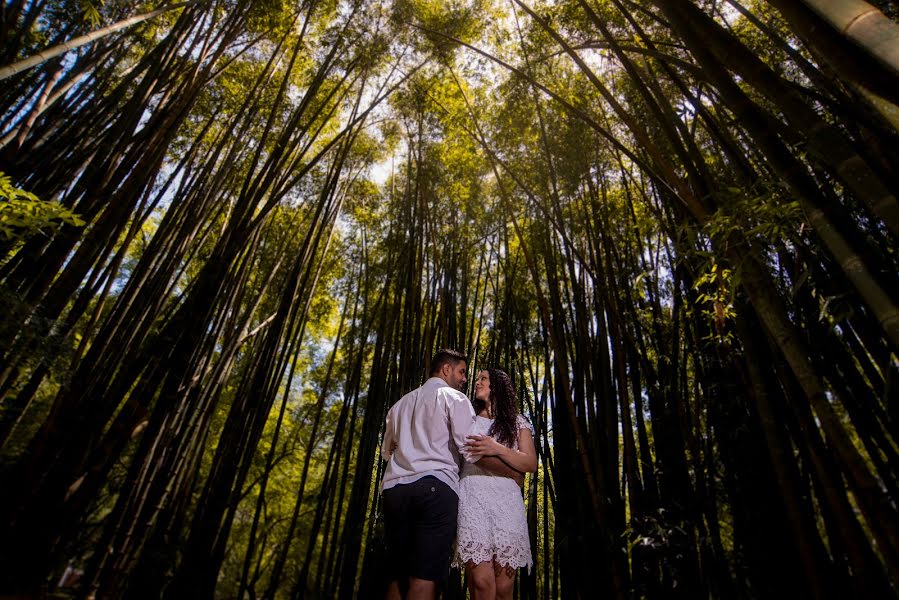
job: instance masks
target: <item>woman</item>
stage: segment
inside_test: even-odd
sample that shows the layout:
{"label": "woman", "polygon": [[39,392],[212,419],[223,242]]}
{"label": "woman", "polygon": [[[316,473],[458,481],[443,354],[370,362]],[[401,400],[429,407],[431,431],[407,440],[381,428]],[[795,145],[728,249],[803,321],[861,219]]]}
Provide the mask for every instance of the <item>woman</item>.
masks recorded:
{"label": "woman", "polygon": [[462,453],[466,459],[460,477],[456,565],[464,565],[472,600],[512,599],[516,568],[533,566],[524,504],[519,484],[512,476],[537,470],[537,461],[532,428],[526,419],[518,414],[515,392],[509,376],[499,369],[488,369],[478,373],[474,388],[476,420]]}

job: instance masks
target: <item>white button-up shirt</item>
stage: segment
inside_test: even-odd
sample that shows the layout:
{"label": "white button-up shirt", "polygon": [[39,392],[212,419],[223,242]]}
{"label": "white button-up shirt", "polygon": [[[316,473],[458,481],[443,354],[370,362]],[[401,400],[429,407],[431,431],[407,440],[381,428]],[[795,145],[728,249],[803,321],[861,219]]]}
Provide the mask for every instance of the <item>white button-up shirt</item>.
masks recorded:
{"label": "white button-up shirt", "polygon": [[385,433],[381,449],[382,456],[388,463],[383,477],[381,491],[397,485],[410,483],[428,475],[432,475],[447,484],[458,494],[459,469],[460,459],[459,449],[465,444],[467,435],[475,420],[475,414],[470,401],[462,392],[452,388],[441,378],[431,377],[419,388],[407,394],[391,407],[387,416]]}

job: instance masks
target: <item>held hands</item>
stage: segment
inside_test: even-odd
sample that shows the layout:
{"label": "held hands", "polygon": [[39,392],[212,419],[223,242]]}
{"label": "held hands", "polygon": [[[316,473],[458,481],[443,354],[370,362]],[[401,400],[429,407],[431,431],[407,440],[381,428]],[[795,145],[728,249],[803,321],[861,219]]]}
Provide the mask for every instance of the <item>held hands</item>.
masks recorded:
{"label": "held hands", "polygon": [[464,446],[468,454],[475,461],[486,456],[501,456],[504,451],[509,449],[504,446],[491,437],[483,435],[470,435],[466,437],[468,441]]}

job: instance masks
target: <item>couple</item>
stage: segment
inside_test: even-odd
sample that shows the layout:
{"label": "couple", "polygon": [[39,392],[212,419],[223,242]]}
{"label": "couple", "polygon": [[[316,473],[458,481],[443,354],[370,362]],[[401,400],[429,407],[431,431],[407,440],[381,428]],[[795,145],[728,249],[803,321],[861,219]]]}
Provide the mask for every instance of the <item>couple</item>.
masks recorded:
{"label": "couple", "polygon": [[435,598],[438,583],[447,578],[450,555],[456,565],[464,565],[472,600],[512,598],[516,568],[533,565],[521,488],[525,472],[536,472],[537,464],[532,427],[518,412],[513,384],[507,374],[495,368],[480,371],[475,382],[473,403],[461,392],[467,381],[467,356],[453,350],[439,350],[432,360],[429,379],[421,387],[404,396],[389,410],[381,452],[387,464],[382,485],[384,522],[391,581],[386,598]]}

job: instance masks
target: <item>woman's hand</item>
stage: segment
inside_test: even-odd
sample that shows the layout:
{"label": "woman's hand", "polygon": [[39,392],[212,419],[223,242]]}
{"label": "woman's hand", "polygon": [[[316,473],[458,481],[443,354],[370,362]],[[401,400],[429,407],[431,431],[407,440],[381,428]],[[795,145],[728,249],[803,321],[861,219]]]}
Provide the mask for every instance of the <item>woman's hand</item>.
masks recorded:
{"label": "woman's hand", "polygon": [[492,437],[484,435],[470,435],[466,438],[468,441],[465,447],[469,455],[476,461],[482,457],[489,456],[501,456],[510,449],[498,442]]}

